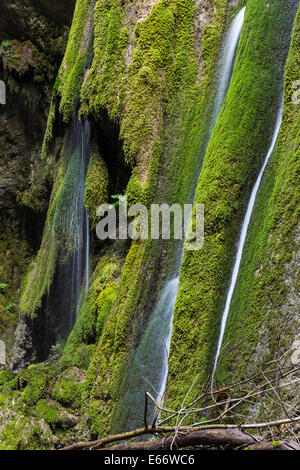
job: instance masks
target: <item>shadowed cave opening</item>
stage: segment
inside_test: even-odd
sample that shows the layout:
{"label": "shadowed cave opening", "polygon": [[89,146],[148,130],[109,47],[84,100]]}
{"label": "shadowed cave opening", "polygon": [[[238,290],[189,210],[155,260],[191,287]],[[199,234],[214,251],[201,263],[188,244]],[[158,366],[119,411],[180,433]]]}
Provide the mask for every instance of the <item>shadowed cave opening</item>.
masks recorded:
{"label": "shadowed cave opening", "polygon": [[[53,346],[58,343],[66,341],[75,323],[79,313],[84,297],[83,287],[85,274],[81,274],[81,286],[80,295],[75,305],[70,306],[70,302],[74,281],[72,277],[72,266],[73,260],[71,255],[64,263],[59,255],[54,277],[49,294],[44,296],[37,317],[32,320],[31,325],[33,346],[36,354],[36,361],[40,362],[46,360]],[[87,152],[90,153],[91,141],[93,146],[102,157],[107,165],[109,176],[109,195],[124,194],[131,175],[131,168],[126,164],[121,141],[119,137],[120,129],[118,123],[114,123],[106,117],[100,121],[90,120],[90,132],[89,141],[84,144],[88,147]],[[94,231],[89,230],[90,257],[112,241],[99,241]],[[71,135],[68,146],[69,156],[78,143],[76,136]],[[86,232],[87,228],[85,224],[82,231]],[[62,133],[58,130],[58,136]]]}
{"label": "shadowed cave opening", "polygon": [[123,143],[120,138],[120,128],[118,122],[111,121],[105,113],[100,121],[91,121],[91,136],[107,166],[109,174],[109,195],[124,194],[132,172],[130,165],[126,164],[123,149]]}

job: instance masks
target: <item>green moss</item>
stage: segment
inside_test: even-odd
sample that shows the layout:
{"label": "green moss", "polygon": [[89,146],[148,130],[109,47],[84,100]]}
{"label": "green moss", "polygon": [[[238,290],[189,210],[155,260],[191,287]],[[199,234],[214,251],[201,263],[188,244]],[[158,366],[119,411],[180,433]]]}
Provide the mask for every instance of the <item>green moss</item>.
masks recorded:
{"label": "green moss", "polygon": [[[16,375],[11,379],[7,373],[6,381],[0,388],[0,448],[8,450],[12,449],[36,449],[53,448],[55,439],[67,444],[75,433],[87,433],[85,416],[79,416],[79,410],[81,406],[81,397],[84,384],[85,373],[76,367],[63,369],[57,358],[53,354],[47,363],[34,365]],[[38,429],[41,436],[36,436]]]}
{"label": "green moss", "polygon": [[121,6],[120,0],[101,0],[96,3],[94,14],[94,57],[92,65],[87,74],[81,93],[82,108],[81,111],[83,114],[92,113],[99,115],[105,108],[109,115],[113,119],[117,118],[121,109],[124,96],[124,90],[122,81],[125,67],[124,60],[125,49],[128,39],[128,31],[126,27],[122,27],[122,19],[124,15],[124,7]]}
{"label": "green moss", "polygon": [[[148,17],[132,28],[131,5],[105,0],[96,2],[94,14],[94,58],[83,82],[83,71],[86,67],[89,47],[83,37],[89,29],[92,2],[77,2],[75,14],[66,54],[55,85],[43,152],[46,157],[53,130],[57,109],[62,112],[65,120],[69,119],[75,108],[78,92],[81,88],[81,114],[101,121],[103,117],[119,121],[126,162],[134,168],[126,192],[129,203],[138,202],[149,205],[151,201],[165,201],[185,203],[190,196],[203,158],[210,122],[213,79],[226,17],[226,0],[214,0],[209,13],[211,26],[215,35],[215,42],[202,60],[200,73],[195,47],[194,28],[195,3],[191,0],[163,0],[153,7]],[[88,373],[87,394],[91,393],[92,404],[98,403],[103,415],[97,417],[97,423],[103,422],[103,428],[91,420],[92,429],[105,433],[109,424],[109,417],[122,393],[121,383],[126,373],[130,354],[140,335],[143,325],[138,322],[139,314],[146,321],[150,309],[148,301],[153,283],[157,283],[157,291],[161,283],[159,266],[163,245],[156,243],[139,241],[133,244],[128,255],[118,289],[114,282],[108,282],[100,292],[96,273],[77,323],[65,348],[62,363],[86,368],[95,351],[96,343],[101,335],[98,347]],[[56,178],[41,249],[27,277],[21,300],[22,311],[34,312],[40,304],[42,296],[49,288],[52,280],[57,252],[57,241],[50,238],[54,211],[63,185],[63,169]],[[95,207],[106,198],[107,176],[102,160],[94,154],[87,179],[85,199],[92,220]],[[208,44],[211,30],[206,29],[202,38],[203,44]],[[158,178],[166,178],[163,193],[159,189]],[[171,242],[168,256],[170,260],[177,245]],[[128,47],[129,37],[132,50]],[[105,408],[100,400],[105,400]]]}
{"label": "green moss", "polygon": [[47,158],[50,144],[54,136],[53,137],[53,132],[56,115],[57,107],[57,91],[58,90],[54,89],[52,96],[49,112],[48,114],[46,130],[43,141],[42,149],[41,154],[42,159],[44,160]]}
{"label": "green moss", "polygon": [[[129,204],[168,201],[185,203],[191,193],[195,178],[194,174],[201,165],[201,153],[205,148],[205,138],[208,134],[212,101],[211,89],[226,13],[226,1],[215,2],[211,9],[212,23],[216,25],[217,37],[215,47],[203,63],[207,68],[199,80],[193,32],[194,3],[188,0],[178,1],[163,1],[154,6],[148,18],[136,26],[134,33],[135,39],[134,48],[130,64],[124,77],[127,94],[115,94],[111,97],[124,97],[124,103],[120,100],[121,135],[124,142],[125,158],[134,168],[126,193]],[[130,356],[145,324],[148,313],[150,289],[155,281],[160,286],[159,263],[162,247],[159,243],[148,241],[139,241],[132,244],[123,270],[115,307],[108,317],[100,338],[99,344],[87,375],[87,394],[91,400],[88,407],[92,432],[96,435],[108,433],[112,426],[111,417],[121,397]],[[95,87],[86,80],[82,95],[93,111],[99,113],[105,105],[112,118],[115,112],[107,97],[96,88],[97,80],[94,73],[92,81]],[[158,173],[160,167],[160,177],[166,178],[163,194],[157,191]],[[117,84],[122,91],[122,77],[122,73]],[[94,105],[97,99],[102,101],[97,110]],[[143,315],[143,324],[138,323],[139,315]],[[95,41],[99,37],[95,26]]]}
{"label": "green moss", "polygon": [[59,79],[56,83],[59,95],[61,96],[60,107],[60,111],[63,115],[65,121],[69,121],[74,112],[76,104],[78,100],[84,76],[85,69],[89,63],[91,54],[91,43],[93,24],[93,14],[94,0],[79,0],[76,4],[72,26],[70,31],[68,43],[64,59],[59,72]]}
{"label": "green moss", "polygon": [[40,400],[37,404],[36,409],[36,413],[38,417],[45,420],[50,426],[55,428],[57,425],[61,424],[60,415],[61,415],[61,411],[57,406],[56,404],[50,401],[46,400]]}
{"label": "green moss", "polygon": [[11,371],[5,370],[1,371],[0,372],[0,387],[8,382],[9,382],[14,379],[15,376],[14,375]]}
{"label": "green moss", "polygon": [[121,271],[123,260],[117,256],[109,258],[105,255],[100,259],[91,279],[91,284],[80,312],[80,315],[71,333],[65,346],[61,362],[62,366],[76,366],[86,370],[89,367],[91,359],[95,353],[95,349],[108,315],[113,307],[115,302],[118,289],[118,282]]}
{"label": "green moss", "polygon": [[38,402],[47,392],[49,386],[53,381],[56,372],[54,368],[52,368],[41,366],[31,366],[26,370],[22,372],[18,375],[16,385],[18,389],[22,390],[22,401],[27,405],[32,405]]}
{"label": "green moss", "polygon": [[18,417],[12,422],[3,427],[0,432],[0,450],[42,450],[51,449],[53,446],[53,438],[49,427],[43,421],[32,418]]}
{"label": "green moss", "polygon": [[[224,380],[242,378],[248,373],[250,368],[252,373],[256,372],[257,367],[263,367],[265,363],[277,354],[278,341],[281,337],[282,354],[290,348],[298,332],[297,315],[297,304],[292,302],[285,306],[293,291],[297,291],[297,275],[287,269],[293,259],[293,255],[296,251],[296,245],[299,216],[299,187],[297,183],[299,176],[299,138],[300,106],[292,103],[293,83],[298,79],[300,60],[299,50],[300,42],[300,11],[298,11],[289,55],[286,67],[283,118],[281,130],[276,148],[266,170],[254,209],[247,236],[239,275],[229,315],[224,338],[227,350],[247,337],[254,328],[267,316],[264,325],[254,331],[242,344],[224,357],[217,371],[217,378]],[[260,356],[257,356],[258,347],[262,342],[266,345]],[[284,332],[283,326],[287,319],[287,312],[290,318]]]}
{"label": "green moss", "polygon": [[64,409],[56,402],[48,399],[49,400],[40,400],[37,405],[35,409],[36,414],[38,418],[42,419],[48,424],[53,431],[62,433],[60,434],[64,439],[65,433],[68,429],[73,428],[77,424],[77,420],[75,416],[69,413]]}
{"label": "green moss", "polygon": [[108,191],[109,177],[107,167],[104,161],[100,156],[95,154],[95,152],[92,152],[91,160],[88,171],[85,188],[85,205],[88,210],[89,217],[91,224],[91,228],[95,229],[97,223],[97,219],[96,212],[98,207],[108,201]]}
{"label": "green moss", "polygon": [[106,320],[114,305],[116,300],[117,294],[117,286],[115,283],[111,283],[101,292],[96,301],[98,309],[98,315],[96,327],[97,335],[99,338],[105,325]]}
{"label": "green moss", "polygon": [[64,406],[69,407],[73,409],[79,408],[81,404],[81,395],[83,384],[81,383],[74,383],[74,380],[68,380],[62,379],[57,382],[53,391],[52,395],[55,400]]}
{"label": "green moss", "polygon": [[294,10],[282,1],[267,5],[257,0],[249,0],[247,4],[246,14],[230,88],[208,147],[197,189],[195,204],[205,204],[205,243],[203,249],[198,251],[185,251],[180,273],[180,284],[175,309],[174,326],[169,364],[169,407],[179,406],[195,377],[200,377],[191,394],[191,399],[209,379],[211,373],[214,353],[220,325],[220,318],[233,258],[239,229],[251,189],[268,148],[275,123],[280,94],[284,65],[288,50]]}

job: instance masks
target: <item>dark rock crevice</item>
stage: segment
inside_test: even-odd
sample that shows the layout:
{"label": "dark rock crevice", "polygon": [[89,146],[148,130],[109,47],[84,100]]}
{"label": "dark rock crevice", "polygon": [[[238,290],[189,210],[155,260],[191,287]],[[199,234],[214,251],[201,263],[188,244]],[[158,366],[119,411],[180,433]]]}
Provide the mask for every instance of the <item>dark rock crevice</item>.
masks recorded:
{"label": "dark rock crevice", "polygon": [[[0,105],[0,282],[8,286],[0,292],[0,339],[4,339],[10,352],[14,339],[14,332],[18,318],[18,303],[22,279],[31,260],[39,248],[53,180],[52,167],[41,161],[41,149],[48,115],[52,89],[65,49],[76,0],[57,1],[25,1],[21,0],[9,1],[0,0],[0,79],[5,81],[7,94],[6,105]],[[17,339],[24,332],[24,341],[31,325],[26,325],[26,335],[23,326],[24,321],[17,331],[15,339],[22,350],[22,341]],[[2,41],[9,45],[3,47]]]}

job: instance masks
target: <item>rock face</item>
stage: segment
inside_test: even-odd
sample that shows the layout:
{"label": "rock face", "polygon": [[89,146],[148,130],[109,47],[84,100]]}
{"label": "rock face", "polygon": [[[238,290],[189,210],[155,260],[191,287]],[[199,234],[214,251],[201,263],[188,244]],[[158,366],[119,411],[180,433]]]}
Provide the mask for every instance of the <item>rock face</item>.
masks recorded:
{"label": "rock face", "polygon": [[[30,0],[26,2],[19,0],[13,0],[9,1],[1,0],[0,3],[1,16],[0,23],[0,36],[9,39],[25,40],[29,39],[38,44],[42,44],[42,41],[51,42],[61,35],[62,28],[70,25],[71,23],[74,10],[75,0],[65,0],[62,2],[58,0],[46,0],[42,2],[38,0]],[[48,33],[56,27],[56,36]]]}
{"label": "rock face", "polygon": [[32,339],[32,334],[31,329],[27,323],[25,318],[21,318],[18,323],[17,327],[15,331],[13,348],[7,358],[7,362],[8,368],[14,372],[18,372],[25,369],[29,365],[34,361],[35,357],[35,353],[33,348]]}
{"label": "rock face", "polygon": [[45,213],[48,204],[49,190],[51,186],[51,173],[46,164],[41,165],[40,161],[41,145],[46,124],[53,84],[65,47],[74,7],[74,1],[56,2],[47,2],[0,1],[1,16],[0,21],[0,79],[6,83],[7,105],[0,105],[0,263],[0,338],[6,341],[9,351],[13,343],[13,332],[16,325],[17,304],[21,280],[25,273],[32,254],[37,248],[43,228]]}
{"label": "rock face", "polygon": [[[54,448],[78,439],[94,438],[132,426],[122,400],[126,396],[128,371],[145,332],[165,281],[178,276],[179,243],[148,240],[98,242],[92,234],[90,286],[82,303],[76,324],[64,345],[51,330],[51,352],[44,364],[34,364],[36,337],[41,344],[49,326],[46,320],[52,307],[46,298],[57,278],[58,246],[49,243],[56,203],[68,208],[66,169],[68,165],[67,137],[75,115],[89,120],[91,128],[91,154],[85,190],[85,202],[93,230],[96,222],[95,209],[100,203],[113,201],[125,192],[129,204],[185,203],[191,200],[196,187],[196,203],[204,203],[206,213],[204,250],[185,251],[181,267],[170,356],[167,407],[179,407],[194,380],[189,398],[193,399],[210,376],[223,303],[239,230],[249,195],[272,135],[284,72],[284,117],[281,135],[258,197],[225,335],[225,343],[233,346],[246,336],[240,350],[233,349],[216,370],[220,383],[240,379],[274,357],[282,325],[291,317],[283,340],[289,363],[297,365],[299,361],[299,327],[297,287],[296,176],[299,163],[299,109],[291,105],[292,83],[299,78],[299,12],[290,48],[290,37],[298,0],[247,1],[246,17],[233,77],[223,109],[212,137],[208,143],[218,64],[224,33],[243,1],[211,0],[93,0],[77,1],[69,35],[68,30],[75,1],[19,1],[5,2],[0,0],[3,15],[0,19],[0,72],[7,85],[7,105],[0,108],[0,338],[7,343],[9,368],[18,374],[3,370],[0,376],[0,448]],[[140,401],[131,398],[130,406],[141,410],[134,425],[143,426],[144,395]],[[252,403],[250,408],[241,411],[255,420],[261,414],[260,404]],[[145,382],[140,368],[135,376],[138,392]],[[298,407],[293,397],[297,387],[292,387],[286,398]],[[32,431],[37,425],[41,440],[35,440]],[[19,310],[30,319],[17,321]],[[257,328],[266,313],[269,321]],[[149,367],[158,367],[150,356]]]}
{"label": "rock face", "polygon": [[[205,242],[203,250],[185,252],[181,268],[179,288],[175,310],[172,343],[169,361],[169,409],[180,405],[194,379],[198,381],[189,395],[191,400],[199,394],[199,389],[210,380],[220,330],[221,318],[236,251],[236,246],[252,188],[268,150],[274,129],[284,83],[286,64],[290,49],[290,40],[298,5],[297,1],[276,1],[272,6],[250,0],[247,4],[234,71],[225,102],[208,147],[198,184],[195,203],[205,205]],[[231,308],[221,356],[227,348],[232,351],[220,365],[216,377],[221,381],[237,381],[244,377],[246,372],[262,364],[261,358],[274,355],[275,321],[270,331],[263,325],[259,342],[257,330],[240,349],[234,346],[245,338],[269,310],[279,313],[284,261],[279,252],[276,260],[274,250],[279,234],[274,235],[267,255],[267,238],[274,223],[273,216],[280,217],[278,192],[279,182],[291,164],[290,157],[280,158],[274,154],[273,158],[281,162],[280,168],[271,164],[273,178],[263,181],[259,210],[255,208],[252,221],[256,219],[256,229],[249,228],[248,239],[244,251],[244,259]],[[294,215],[281,226],[289,225],[291,231],[278,250],[282,255],[283,246],[293,244]],[[290,108],[290,84],[285,89],[286,109]],[[257,279],[254,274],[260,263],[264,265],[263,273]],[[273,24],[266,39],[263,24]],[[283,155],[290,145],[284,142],[281,149]],[[295,202],[292,196],[291,212],[295,214]],[[271,181],[277,181],[276,187],[271,190]],[[285,120],[282,129],[289,124]],[[273,344],[267,344],[270,337]],[[264,295],[269,288],[269,296]],[[254,125],[255,133],[250,130]],[[269,307],[270,297],[273,303]],[[198,354],[191,354],[194,349]],[[283,230],[277,226],[278,232]]]}

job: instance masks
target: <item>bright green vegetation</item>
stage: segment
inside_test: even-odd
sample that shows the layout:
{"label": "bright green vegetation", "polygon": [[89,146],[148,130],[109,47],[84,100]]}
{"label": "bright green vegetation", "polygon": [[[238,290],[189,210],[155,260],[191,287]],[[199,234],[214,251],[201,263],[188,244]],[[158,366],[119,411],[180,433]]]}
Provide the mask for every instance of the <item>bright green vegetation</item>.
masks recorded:
{"label": "bright green vegetation", "polygon": [[42,421],[32,418],[22,417],[24,418],[17,418],[2,428],[0,437],[1,439],[0,450],[48,450],[53,448],[53,437],[50,428]]}
{"label": "bright green vegetation", "polygon": [[94,57],[91,67],[86,76],[81,92],[82,107],[81,112],[85,114],[95,114],[99,117],[103,111],[108,114],[111,119],[118,119],[120,116],[120,112],[124,104],[124,81],[125,64],[124,59],[125,49],[128,43],[128,31],[125,25],[123,27],[124,15],[127,5],[122,5],[120,0],[101,0],[96,2],[94,13]]}
{"label": "bright green vegetation", "polygon": [[[186,203],[191,197],[206,149],[213,99],[214,79],[223,31],[228,20],[226,0],[213,0],[209,12],[209,21],[196,39],[194,29],[195,4],[192,0],[163,0],[153,7],[148,17],[133,27],[131,7],[107,0],[96,2],[94,13],[94,57],[82,85],[83,71],[89,62],[90,48],[82,24],[90,25],[92,2],[77,2],[70,38],[66,53],[55,87],[43,152],[46,158],[54,127],[54,122],[58,106],[67,122],[75,109],[76,97],[81,86],[81,106],[80,114],[102,123],[104,131],[113,121],[119,121],[125,159],[132,167],[132,174],[126,192],[129,204],[135,202],[147,204],[158,201]],[[89,414],[93,435],[103,434],[123,424],[110,422],[123,389],[130,357],[147,322],[150,309],[149,301],[154,281],[158,292],[161,285],[161,267],[173,276],[175,268],[172,257],[179,244],[171,243],[162,258],[162,244],[149,241],[133,243],[127,256],[118,287],[113,281],[103,286],[97,268],[78,320],[66,346],[62,361],[66,364],[75,364],[85,368],[92,362],[88,370],[86,396],[91,398],[86,410]],[[63,170],[57,174],[41,248],[23,291],[21,306],[23,312],[33,311],[39,306],[43,295],[51,286],[57,253],[57,242],[51,239],[50,229],[56,204],[64,186]],[[93,212],[98,205],[107,199],[110,176],[103,159],[94,150],[86,182],[85,201],[93,227],[96,222]],[[196,40],[202,43],[201,65],[197,60]],[[164,184],[162,191],[157,183],[163,180]]]}
{"label": "bright green vegetation", "polygon": [[10,371],[4,370],[0,372],[0,386],[1,386],[10,381],[14,378],[14,374]]}
{"label": "bright green vegetation", "polygon": [[[199,67],[195,46],[194,27],[195,4],[192,0],[163,0],[153,7],[148,17],[133,27],[131,6],[108,0],[97,1],[93,12],[93,2],[77,2],[67,50],[55,85],[43,150],[43,158],[47,157],[52,140],[57,108],[61,111],[66,122],[74,114],[80,91],[81,101],[80,114],[102,123],[104,132],[116,119],[119,123],[125,158],[132,168],[132,175],[126,190],[128,201],[148,204],[154,200],[185,203],[191,196],[205,151],[213,99],[212,86],[224,27],[227,20],[226,0],[216,0],[212,2],[209,13],[209,23],[200,34],[204,53]],[[92,358],[92,363],[88,370],[86,396],[92,396],[88,408],[92,432],[96,435],[105,434],[111,426],[111,417],[120,396],[130,356],[146,324],[152,283],[157,279],[157,291],[160,287],[159,266],[162,246],[156,242],[133,242],[125,263],[118,286],[113,279],[103,283],[97,266],[77,323],[69,338],[61,363],[87,368]],[[58,247],[57,241],[52,235],[51,229],[59,201],[64,205],[67,199],[63,195],[67,185],[62,163],[54,184],[41,248],[24,284],[21,306],[23,312],[34,312],[40,305],[43,295],[49,290],[53,277]],[[96,223],[94,212],[96,207],[107,200],[110,176],[103,158],[93,149],[86,183],[85,200],[93,228]],[[93,59],[83,82],[84,72],[91,60],[91,32],[93,28]],[[171,243],[168,257],[163,262],[166,266],[176,246]],[[165,178],[163,193],[158,187],[158,178]],[[139,324],[139,316],[144,317],[144,324]],[[90,22],[94,13],[94,29]],[[175,267],[170,263],[169,272]]]}
{"label": "bright green vegetation", "polygon": [[31,366],[16,376],[10,372],[4,371],[0,372],[0,404],[1,408],[0,425],[0,449],[7,450],[40,450],[53,448],[55,439],[67,443],[72,441],[72,434],[75,427],[86,432],[86,425],[78,416],[78,412],[81,406],[81,398],[84,380],[84,372],[75,367],[62,369],[57,361],[57,357],[45,364]]}
{"label": "bright green vegetation", "polygon": [[[195,30],[196,5],[194,0],[161,0],[145,13],[142,1],[137,0],[134,8],[128,0],[78,0],[65,56],[55,83],[42,154],[44,165],[53,163],[53,186],[41,246],[24,279],[20,304],[21,312],[34,316],[51,286],[61,248],[67,248],[68,238],[61,220],[71,203],[70,190],[77,171],[75,156],[67,156],[67,142],[74,114],[89,119],[91,126],[91,157],[86,179],[84,199],[93,231],[97,222],[96,207],[112,199],[114,161],[109,160],[105,147],[98,149],[98,129],[107,138],[106,147],[118,129],[126,164],[130,166],[131,174],[126,190],[128,203],[190,203],[203,164],[198,184],[195,202],[205,204],[205,245],[202,251],[185,252],[181,271],[170,360],[169,407],[177,407],[197,374],[199,378],[192,396],[209,377],[220,323],[220,318],[239,230],[251,189],[269,145],[279,103],[284,65],[288,50],[294,9],[283,0],[268,2],[248,0],[246,17],[230,89],[210,142],[207,148],[214,99],[216,70],[224,31],[235,13],[246,1],[240,1],[236,10],[225,0],[211,0],[208,5],[206,22]],[[93,438],[123,429],[126,417],[122,410],[122,402],[129,365],[150,319],[150,315],[164,281],[177,273],[174,259],[180,243],[147,241],[103,243],[93,240],[90,286],[86,296],[82,296],[79,316],[59,359],[31,367],[15,376],[7,372],[0,372],[0,407],[12,411],[4,423],[0,423],[0,448],[48,448],[54,446],[53,433],[66,443],[70,441],[72,433],[87,438],[86,421]],[[296,29],[286,71],[284,124],[279,144],[267,171],[251,225],[239,281],[228,324],[225,341],[235,345],[270,309],[273,319],[269,324],[273,335],[286,291],[284,274],[294,248],[296,213],[296,162],[298,145],[299,110],[290,104],[292,81],[299,79],[299,24]],[[243,354],[231,353],[218,371],[218,378],[223,380],[242,374],[251,358],[259,336],[257,331],[243,347]],[[13,314],[15,299],[13,291],[7,288],[7,278],[0,258],[0,333],[3,319]],[[38,207],[39,197],[34,194],[21,195],[28,207]],[[66,125],[64,136],[55,136],[59,111]],[[24,259],[27,246],[18,246]]]}
{"label": "bright green vegetation", "polygon": [[260,328],[256,329],[242,345],[232,350],[223,360],[218,369],[218,378],[225,380],[229,378],[242,380],[245,375],[254,373],[277,354],[278,341],[281,335],[282,353],[290,349],[298,331],[297,317],[299,310],[299,305],[292,292],[300,291],[296,272],[297,262],[295,258],[297,250],[296,240],[299,235],[299,172],[300,138],[299,134],[300,116],[300,106],[292,103],[293,84],[299,77],[300,55],[300,12],[298,12],[290,51],[286,68],[283,120],[282,127],[276,150],[264,176],[264,180],[256,203],[248,233],[243,259],[224,338],[225,350],[230,348],[246,337],[259,322],[266,318]]}
{"label": "bright green vegetation", "polygon": [[77,1],[72,26],[70,32],[65,56],[61,66],[55,87],[55,92],[61,96],[60,107],[60,112],[62,112],[65,120],[68,121],[73,114],[75,106],[78,100],[85,70],[91,58],[91,34],[93,26],[93,10],[94,0]]}
{"label": "bright green vegetation", "polygon": [[26,242],[21,240],[17,236],[13,236],[12,233],[2,233],[0,236],[0,317],[0,338],[6,342],[7,349],[10,348],[12,340],[12,332],[17,322],[17,313],[16,303],[18,299],[19,292],[18,291],[22,278],[26,271],[30,259],[28,246]]}
{"label": "bright green vegetation", "polygon": [[[187,0],[175,1],[163,1],[154,6],[149,16],[134,29],[135,44],[125,83],[127,90],[124,107],[126,111],[121,121],[121,135],[124,140],[125,159],[133,165],[133,173],[126,191],[129,203],[138,202],[147,204],[153,200],[161,200],[184,203],[190,196],[195,177],[200,166],[210,121],[209,117],[212,100],[211,87],[218,56],[221,37],[226,19],[226,1],[214,2],[215,10],[211,18],[211,30],[204,31],[203,41],[208,40],[207,35],[215,31],[215,43],[203,60],[203,70],[199,79],[193,31],[194,2]],[[132,243],[123,269],[115,307],[107,319],[95,354],[87,375],[87,393],[90,397],[88,409],[93,435],[103,435],[112,430],[118,430],[125,424],[111,416],[119,416],[117,409],[124,385],[130,357],[146,324],[144,319],[142,325],[138,319],[144,313],[149,314],[149,298],[151,285],[158,277],[157,290],[160,286],[158,262],[162,247],[159,243],[148,241]],[[98,66],[96,51],[94,62],[85,82],[82,94],[85,101],[87,92],[91,93],[90,104],[93,108],[98,101],[96,112],[100,114],[105,103],[112,118],[117,108],[113,103],[114,94],[109,99],[106,91],[102,88],[105,83],[105,76],[89,81],[94,68]],[[114,61],[101,52],[102,70],[111,67],[111,77],[114,77]],[[156,190],[158,177],[166,178],[163,193]],[[98,39],[98,30],[95,26],[95,45]],[[124,96],[120,84],[117,96]],[[107,11],[112,22],[112,10]],[[100,83],[96,97],[94,89]],[[87,110],[87,103],[83,103],[83,109]],[[106,41],[106,51],[111,46]],[[109,83],[114,91],[112,79]]]}
{"label": "bright green vegetation", "polygon": [[63,366],[68,366],[75,365],[80,368],[87,369],[93,356],[104,325],[107,317],[111,310],[115,302],[117,294],[119,278],[123,261],[122,257],[104,255],[100,259],[91,279],[91,284],[81,309],[79,318],[70,335],[64,350],[61,362]]}
{"label": "bright green vegetation", "polygon": [[294,17],[295,7],[287,6],[285,1],[272,2],[267,4],[258,0],[249,0],[230,88],[208,147],[198,185],[195,202],[205,204],[205,245],[201,251],[185,251],[181,268],[179,291],[175,308],[174,326],[169,364],[170,368],[168,393],[170,407],[179,406],[194,379],[199,376],[190,398],[199,392],[199,387],[208,382],[212,369],[213,360],[220,324],[220,317],[224,301],[238,234],[251,189],[269,145],[275,123],[283,77],[283,68],[288,53],[290,34]]}
{"label": "bright green vegetation", "polygon": [[97,222],[96,211],[98,207],[108,201],[108,190],[109,176],[106,164],[100,155],[96,151],[92,151],[91,159],[86,179],[85,190],[85,205],[88,210],[89,217],[91,224],[91,228],[95,229]]}

